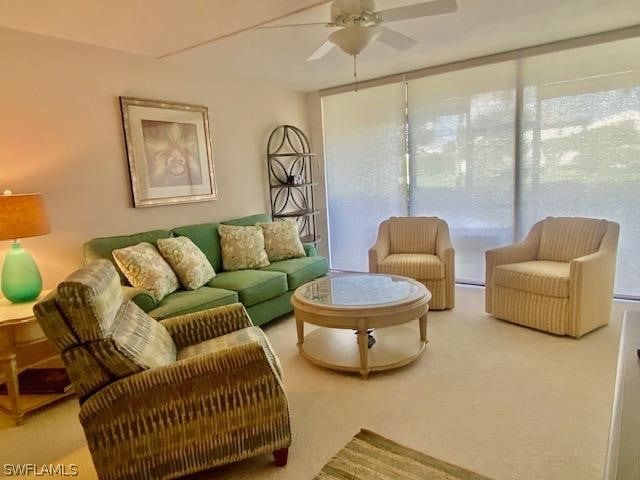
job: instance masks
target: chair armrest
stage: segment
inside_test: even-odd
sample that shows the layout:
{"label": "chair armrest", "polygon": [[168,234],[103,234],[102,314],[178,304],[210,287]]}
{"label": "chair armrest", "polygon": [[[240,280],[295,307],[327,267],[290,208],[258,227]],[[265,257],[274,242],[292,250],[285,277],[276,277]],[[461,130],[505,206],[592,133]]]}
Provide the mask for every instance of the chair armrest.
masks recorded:
{"label": "chair armrest", "polygon": [[570,300],[572,307],[571,311],[572,315],[568,333],[573,336],[578,337],[592,330],[598,326],[608,323],[610,317],[616,264],[616,249],[603,249],[591,254],[570,261]]}
{"label": "chair armrest", "polygon": [[383,260],[389,255],[390,249],[390,245],[388,228],[388,221],[385,220],[380,224],[376,243],[368,250],[368,254],[369,272],[374,273],[379,272],[379,267]]}
{"label": "chair armrest", "polygon": [[201,311],[174,317],[159,322],[166,327],[174,341],[177,349],[192,345],[242,329],[254,326],[244,307],[241,303],[235,303]]}
{"label": "chair armrest", "polygon": [[492,289],[493,285],[492,281],[493,271],[493,267],[505,264],[516,263],[535,260],[537,255],[537,242],[529,240],[529,236],[525,241],[515,244],[488,250],[485,253],[485,311],[492,314]]}
{"label": "chair armrest", "polygon": [[[259,343],[251,342],[208,354],[196,356],[161,367],[144,371],[119,380],[105,387],[82,404],[79,415],[97,470],[109,478],[142,478],[143,472],[133,470],[147,466],[150,458],[157,463],[164,462],[171,468],[171,462],[178,461],[186,446],[180,439],[189,433],[188,441],[197,443],[221,463],[233,461],[226,457],[243,454],[236,450],[255,438],[257,418],[264,444],[256,446],[263,453],[287,447],[291,442],[288,402],[281,382]],[[137,459],[127,467],[126,459]],[[114,458],[121,458],[126,462],[115,462]],[[239,445],[229,445],[230,438]]]}
{"label": "chair armrest", "polygon": [[455,250],[451,241],[448,226],[445,221],[439,220],[438,230],[436,239],[435,252],[445,266],[445,306],[447,309],[454,308],[455,304]]}
{"label": "chair armrest", "polygon": [[129,286],[123,286],[122,289],[124,298],[132,301],[139,307],[144,311],[147,312],[157,307],[158,306],[156,301],[152,294],[148,291],[143,289]]}

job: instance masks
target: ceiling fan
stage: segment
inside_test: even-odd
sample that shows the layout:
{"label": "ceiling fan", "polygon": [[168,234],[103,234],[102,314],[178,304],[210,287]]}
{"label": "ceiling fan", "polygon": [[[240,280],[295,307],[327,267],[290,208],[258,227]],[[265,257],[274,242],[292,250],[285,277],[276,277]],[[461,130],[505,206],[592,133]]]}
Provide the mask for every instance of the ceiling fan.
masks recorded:
{"label": "ceiling fan", "polygon": [[457,5],[456,0],[435,0],[376,12],[374,0],[334,0],[331,5],[331,20],[327,22],[264,26],[258,28],[278,28],[322,25],[339,29],[330,34],[327,41],[308,57],[307,61],[317,60],[323,57],[337,45],[343,52],[355,57],[367,48],[369,44],[376,40],[398,50],[404,51],[414,46],[418,41],[382,25],[398,21],[450,13],[457,11]]}

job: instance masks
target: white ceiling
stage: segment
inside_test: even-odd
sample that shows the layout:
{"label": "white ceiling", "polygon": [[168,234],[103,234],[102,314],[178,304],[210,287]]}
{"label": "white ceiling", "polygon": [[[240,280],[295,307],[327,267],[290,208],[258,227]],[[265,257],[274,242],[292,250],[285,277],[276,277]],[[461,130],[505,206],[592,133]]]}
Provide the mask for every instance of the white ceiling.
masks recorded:
{"label": "white ceiling", "polygon": [[[217,71],[222,68],[231,73],[265,80],[296,89],[309,91],[352,82],[353,60],[337,49],[315,62],[304,61],[324,41],[331,30],[321,26],[263,30],[250,28],[271,21],[275,24],[329,21],[329,3],[310,0],[0,0],[0,26],[68,39],[158,57],[194,44],[217,38],[214,42],[166,58],[162,60]],[[376,42],[358,57],[359,78],[367,79],[547,42],[640,24],[640,0],[458,0],[458,11],[452,14],[393,23],[388,25],[420,42],[409,51],[399,52]],[[416,3],[421,0],[375,0],[378,10]],[[300,12],[282,18],[290,12]]]}

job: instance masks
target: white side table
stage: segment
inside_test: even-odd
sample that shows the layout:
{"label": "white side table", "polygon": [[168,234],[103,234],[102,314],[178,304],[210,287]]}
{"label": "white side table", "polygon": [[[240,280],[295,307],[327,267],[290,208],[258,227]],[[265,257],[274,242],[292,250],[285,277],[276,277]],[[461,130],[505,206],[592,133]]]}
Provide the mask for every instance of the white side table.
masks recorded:
{"label": "white side table", "polygon": [[[50,345],[33,314],[33,306],[37,301],[14,304],[4,298],[0,298],[0,368],[7,386],[8,395],[0,395],[0,408],[8,413],[14,418],[16,425],[20,423],[24,414],[72,394],[73,390],[59,394],[25,395],[21,396],[18,387],[18,374],[26,369],[44,365],[55,361],[60,362],[60,357]],[[38,345],[38,350],[30,355],[24,364],[19,365],[18,349]],[[48,291],[43,291],[40,298],[46,295]]]}

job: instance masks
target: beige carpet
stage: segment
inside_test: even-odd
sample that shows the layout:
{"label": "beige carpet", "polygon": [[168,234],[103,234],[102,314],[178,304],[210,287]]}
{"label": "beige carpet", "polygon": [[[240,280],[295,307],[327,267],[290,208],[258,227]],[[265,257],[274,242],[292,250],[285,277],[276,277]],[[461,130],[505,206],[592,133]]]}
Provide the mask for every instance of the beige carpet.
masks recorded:
{"label": "beige carpet", "polygon": [[[457,308],[449,312],[430,312],[429,317],[429,345],[421,358],[405,368],[371,376],[367,382],[354,375],[341,374],[313,366],[299,356],[295,344],[295,324],[291,316],[267,327],[266,331],[279,355],[285,371],[285,382],[290,400],[294,437],[287,468],[275,469],[270,456],[259,457],[195,477],[199,479],[218,478],[239,479],[310,480],[322,469],[323,465],[364,426],[409,447],[498,480],[601,480],[604,463],[614,380],[620,322],[623,309],[640,310],[640,304],[616,302],[612,324],[578,340],[557,337],[498,321],[483,313],[483,288],[457,288]],[[13,428],[7,417],[0,413],[0,463],[77,463],[82,480],[96,478],[77,418],[77,401],[71,399],[29,416],[23,426]]]}

